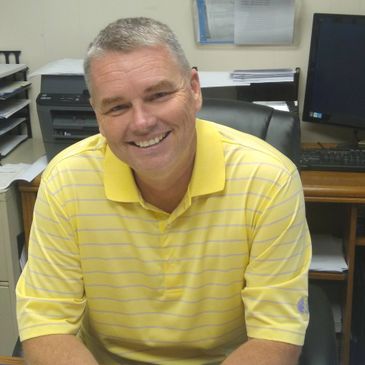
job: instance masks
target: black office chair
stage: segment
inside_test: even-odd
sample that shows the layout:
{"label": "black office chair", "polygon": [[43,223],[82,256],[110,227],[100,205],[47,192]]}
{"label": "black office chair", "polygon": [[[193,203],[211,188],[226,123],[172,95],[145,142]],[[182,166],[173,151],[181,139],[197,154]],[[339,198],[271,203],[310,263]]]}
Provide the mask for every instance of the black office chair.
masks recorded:
{"label": "black office chair", "polygon": [[273,108],[244,101],[220,99],[204,99],[202,108],[198,115],[200,118],[216,122],[256,136],[268,142],[291,159],[299,167],[300,151],[300,124],[298,115],[291,113],[273,109]]}
{"label": "black office chair", "polygon": [[[287,156],[298,166],[300,154],[300,124],[298,116],[292,113],[275,110],[269,107],[248,102],[235,100],[215,99],[204,99],[202,110],[198,113],[198,117],[219,123],[256,136],[266,141],[275,147]],[[337,354],[334,322],[331,305],[324,291],[318,286],[310,284],[309,289],[309,305],[310,319],[300,360],[299,365],[337,365]]]}
{"label": "black office chair", "polygon": [[334,321],[332,308],[327,296],[323,290],[318,286],[314,284],[309,284],[309,305],[310,319],[305,338],[305,342],[302,349],[300,360],[298,365],[338,365],[338,359]]}

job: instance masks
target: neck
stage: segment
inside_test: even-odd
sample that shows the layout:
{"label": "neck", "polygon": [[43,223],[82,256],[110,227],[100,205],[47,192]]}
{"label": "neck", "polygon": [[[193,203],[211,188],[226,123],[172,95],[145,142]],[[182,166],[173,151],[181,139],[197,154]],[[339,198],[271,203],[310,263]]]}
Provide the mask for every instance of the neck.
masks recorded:
{"label": "neck", "polygon": [[135,174],[135,179],[139,189],[145,201],[166,212],[170,213],[177,207],[184,196],[188,188],[192,173],[194,161],[181,173],[172,174],[167,177],[161,177],[157,176],[146,179]]}

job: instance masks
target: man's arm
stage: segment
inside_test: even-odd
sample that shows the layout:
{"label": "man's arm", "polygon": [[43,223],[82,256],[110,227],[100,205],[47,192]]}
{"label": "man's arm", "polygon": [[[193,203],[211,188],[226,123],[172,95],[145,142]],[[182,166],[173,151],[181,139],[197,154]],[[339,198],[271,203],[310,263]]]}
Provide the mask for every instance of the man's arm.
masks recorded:
{"label": "man's arm", "polygon": [[49,335],[36,337],[25,341],[22,344],[27,365],[50,365],[48,364],[57,365],[99,365],[90,352],[82,342],[73,335],[61,334],[63,335]]}
{"label": "man's arm", "polygon": [[249,339],[248,341],[232,352],[222,364],[223,365],[253,365],[251,364],[260,365],[296,365],[298,361],[301,350],[302,347],[282,342],[257,339]]}

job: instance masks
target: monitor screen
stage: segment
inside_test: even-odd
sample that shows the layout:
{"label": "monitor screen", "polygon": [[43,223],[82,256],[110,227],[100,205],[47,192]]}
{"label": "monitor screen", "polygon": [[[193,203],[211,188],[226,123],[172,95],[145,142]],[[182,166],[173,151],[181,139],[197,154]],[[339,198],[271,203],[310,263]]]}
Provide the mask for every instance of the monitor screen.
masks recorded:
{"label": "monitor screen", "polygon": [[304,105],[303,110],[303,120],[324,124],[332,124],[350,127],[357,129],[365,129],[365,16],[357,15],[326,14],[316,13],[313,18],[313,22]]}

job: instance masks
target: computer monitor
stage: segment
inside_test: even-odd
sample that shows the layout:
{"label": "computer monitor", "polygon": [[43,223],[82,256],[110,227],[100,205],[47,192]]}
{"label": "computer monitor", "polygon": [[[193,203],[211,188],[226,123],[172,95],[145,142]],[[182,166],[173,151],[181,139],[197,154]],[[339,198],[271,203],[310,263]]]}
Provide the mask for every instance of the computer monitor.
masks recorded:
{"label": "computer monitor", "polygon": [[314,13],[308,67],[305,97],[302,119],[319,124],[327,124],[343,126],[351,128],[356,132],[360,129],[365,129],[365,16],[356,15]]}

